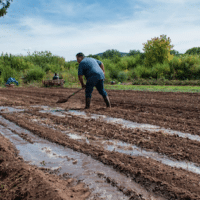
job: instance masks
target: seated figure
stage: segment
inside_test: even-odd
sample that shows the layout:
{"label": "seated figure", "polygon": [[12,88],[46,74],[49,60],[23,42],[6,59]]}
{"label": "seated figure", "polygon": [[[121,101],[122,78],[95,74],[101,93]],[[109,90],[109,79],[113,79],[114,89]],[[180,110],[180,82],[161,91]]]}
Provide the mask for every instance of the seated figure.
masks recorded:
{"label": "seated figure", "polygon": [[56,72],[53,78],[53,80],[59,79],[59,77]]}

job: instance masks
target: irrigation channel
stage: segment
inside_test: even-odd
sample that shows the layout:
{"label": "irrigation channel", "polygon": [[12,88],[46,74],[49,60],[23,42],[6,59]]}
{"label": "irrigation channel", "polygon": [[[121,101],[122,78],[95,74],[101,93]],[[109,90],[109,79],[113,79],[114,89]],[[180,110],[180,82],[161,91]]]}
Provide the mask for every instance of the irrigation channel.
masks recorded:
{"label": "irrigation channel", "polygon": [[[148,93],[124,92],[125,102],[117,96],[117,92],[110,92],[114,97],[111,110],[101,108],[101,104],[88,110],[81,109],[82,97],[78,97],[71,103],[57,107],[52,101],[55,100],[53,90],[42,91],[34,89],[30,92],[26,89],[21,90],[20,95],[12,89],[7,91],[1,89],[2,95],[0,99],[0,137],[2,141],[0,148],[1,155],[12,150],[9,140],[19,152],[13,155],[13,159],[19,155],[27,166],[34,166],[37,171],[43,178],[54,175],[54,183],[58,181],[57,177],[62,177],[65,181],[73,180],[73,187],[78,188],[79,182],[83,185],[81,190],[84,195],[88,194],[87,198],[73,195],[79,191],[73,188],[71,198],[78,199],[146,199],[150,200],[157,199],[200,199],[200,144],[198,95],[175,94]],[[0,191],[4,195],[12,194],[7,191],[10,183],[6,178],[13,174],[14,168],[9,168],[8,173],[0,173],[0,177],[4,179]],[[19,199],[25,199],[25,193],[29,194],[31,190],[25,191],[25,184],[16,190]],[[3,171],[8,164],[8,160],[0,158],[0,167]],[[8,97],[16,96],[16,102],[12,102]],[[69,199],[60,195],[56,194],[57,199]],[[146,101],[145,96],[146,95],[152,100]],[[57,95],[62,94],[62,90],[58,90]],[[95,97],[93,102],[100,101]],[[6,142],[1,137],[8,138]],[[130,101],[133,95],[135,100]],[[44,181],[39,186],[45,185]],[[32,99],[28,102],[30,95]],[[136,97],[141,98],[139,102]],[[15,160],[16,165],[19,160]],[[50,99],[45,97],[49,95]]]}
{"label": "irrigation channel", "polygon": [[[54,170],[58,170],[57,175],[69,173],[71,177],[75,178],[84,182],[92,191],[92,196],[87,199],[92,199],[97,196],[103,199],[129,199],[128,196],[136,196],[136,195],[142,199],[164,199],[164,198],[155,196],[153,193],[149,192],[142,187],[131,179],[131,178],[117,172],[113,169],[90,157],[84,154],[76,152],[69,148],[64,147],[40,138],[29,131],[20,127],[14,123],[0,116],[0,121],[4,126],[0,125],[0,133],[9,139],[16,147],[20,151],[19,155],[26,161],[30,163],[39,167],[44,166],[48,169]],[[0,107],[3,113],[8,113],[25,111],[21,109],[17,109],[10,107]],[[75,134],[67,133],[71,139],[82,139],[82,137]],[[26,140],[19,136],[23,133],[27,134],[26,135]],[[108,149],[112,152],[113,145],[108,145]],[[49,110],[53,112],[57,110]],[[87,139],[85,140],[90,143]],[[111,143],[113,141],[108,141]]]}

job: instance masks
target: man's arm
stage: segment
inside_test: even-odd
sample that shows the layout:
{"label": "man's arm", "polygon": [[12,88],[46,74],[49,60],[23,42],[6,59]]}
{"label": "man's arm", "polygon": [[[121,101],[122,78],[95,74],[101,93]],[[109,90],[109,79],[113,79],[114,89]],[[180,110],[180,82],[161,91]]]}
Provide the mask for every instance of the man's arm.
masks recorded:
{"label": "man's arm", "polygon": [[85,88],[85,84],[83,82],[83,75],[78,75],[79,80],[82,86],[82,88]]}
{"label": "man's arm", "polygon": [[103,72],[105,76],[105,71],[103,63],[102,62],[100,66],[103,71]]}

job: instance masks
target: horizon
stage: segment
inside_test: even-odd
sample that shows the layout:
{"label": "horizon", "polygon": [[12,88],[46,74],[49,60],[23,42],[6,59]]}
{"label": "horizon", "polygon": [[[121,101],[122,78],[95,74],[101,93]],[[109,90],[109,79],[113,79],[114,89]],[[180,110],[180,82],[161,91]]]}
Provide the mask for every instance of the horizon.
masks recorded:
{"label": "horizon", "polygon": [[166,2],[162,0],[154,0],[150,2],[146,0],[135,1],[127,0],[122,1],[116,0],[114,4],[113,1],[96,1],[86,0],[80,3],[79,1],[68,1],[64,0],[50,1],[29,0],[28,2],[24,0],[13,0],[5,16],[1,17],[1,35],[0,39],[1,45],[1,53],[6,53],[14,55],[28,55],[28,50],[31,54],[34,52],[49,51],[54,55],[65,58],[66,62],[75,60],[75,56],[78,52],[82,52],[86,55],[90,54],[95,55],[110,49],[115,49],[123,53],[129,53],[130,50],[139,50],[143,53],[144,43],[155,37],[159,37],[163,34],[170,38],[171,42],[170,44],[175,46],[170,50],[175,50],[182,54],[194,47],[199,47],[200,41],[198,37],[199,27],[198,27],[200,3],[196,0],[170,0]]}

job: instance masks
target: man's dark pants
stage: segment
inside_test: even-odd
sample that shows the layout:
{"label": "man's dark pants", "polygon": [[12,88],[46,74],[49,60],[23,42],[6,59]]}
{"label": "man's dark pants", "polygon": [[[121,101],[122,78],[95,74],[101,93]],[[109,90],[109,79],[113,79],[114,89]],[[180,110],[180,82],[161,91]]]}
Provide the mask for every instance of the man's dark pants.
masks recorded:
{"label": "man's dark pants", "polygon": [[89,79],[88,81],[87,79],[85,94],[86,98],[89,98],[87,97],[91,98],[91,95],[93,91],[94,86],[95,86],[99,93],[104,97],[108,96],[107,95],[107,93],[104,88],[104,81],[102,78],[101,80],[95,79]]}

